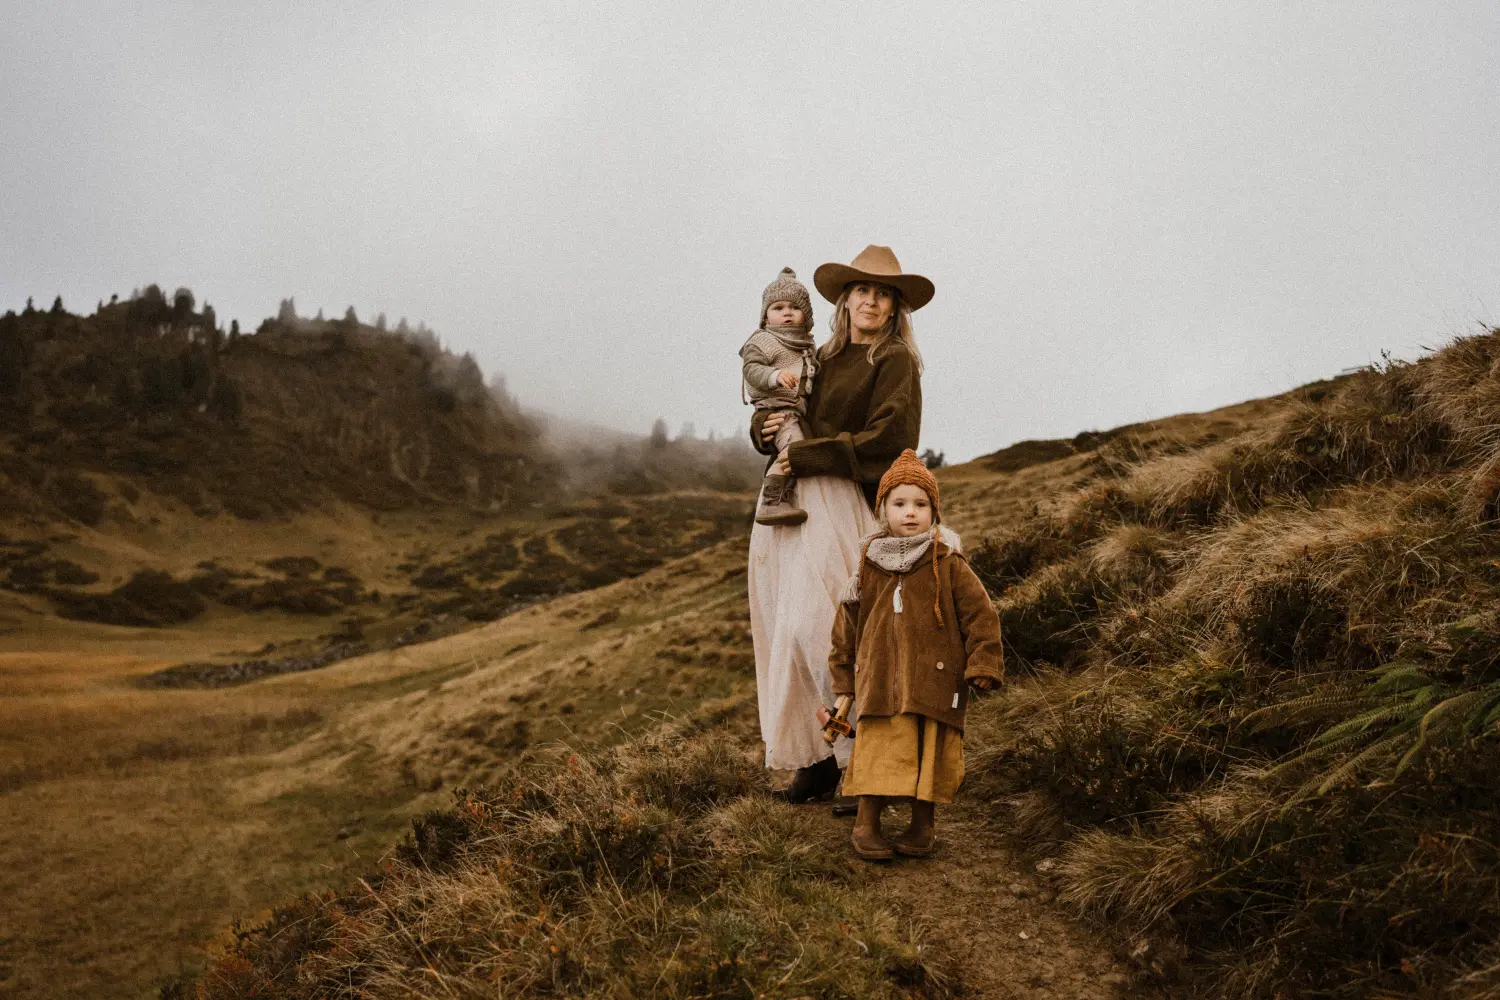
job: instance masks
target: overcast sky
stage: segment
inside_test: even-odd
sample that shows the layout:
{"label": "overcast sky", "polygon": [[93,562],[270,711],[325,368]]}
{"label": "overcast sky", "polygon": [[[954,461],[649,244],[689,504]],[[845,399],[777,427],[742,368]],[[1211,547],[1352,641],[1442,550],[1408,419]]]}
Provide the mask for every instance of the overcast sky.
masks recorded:
{"label": "overcast sky", "polygon": [[[61,295],[75,312],[148,283],[188,287],[249,329],[293,295],[301,312],[419,319],[508,381],[525,404],[644,432],[655,417],[740,434],[737,348],[757,322],[761,290],[785,264],[802,274],[879,242],[936,283],[937,299],[914,317],[925,358],[923,443],[963,460],[1023,438],[1060,436],[1271,393],[1377,359],[1382,348],[1403,357],[1500,319],[1500,3],[1458,3],[722,4],[248,3],[8,3],[0,11],[0,310]],[[820,340],[831,310],[815,299]]]}

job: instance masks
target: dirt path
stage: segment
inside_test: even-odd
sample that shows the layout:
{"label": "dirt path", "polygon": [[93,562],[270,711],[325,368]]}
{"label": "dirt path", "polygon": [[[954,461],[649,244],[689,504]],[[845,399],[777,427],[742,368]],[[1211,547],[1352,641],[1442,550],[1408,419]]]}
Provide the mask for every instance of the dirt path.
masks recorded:
{"label": "dirt path", "polygon": [[[870,866],[876,882],[934,928],[934,940],[951,955],[961,972],[964,995],[1001,1000],[1112,1000],[1125,997],[1146,998],[1160,995],[1132,987],[1124,965],[1116,960],[1102,941],[1075,923],[1053,902],[1052,892],[1007,849],[997,831],[961,805],[939,811],[940,846],[936,857],[923,860],[904,859]],[[825,807],[818,807],[832,834],[846,839],[853,820],[832,817]],[[904,828],[908,812],[895,807],[886,813],[885,828],[889,834]]]}

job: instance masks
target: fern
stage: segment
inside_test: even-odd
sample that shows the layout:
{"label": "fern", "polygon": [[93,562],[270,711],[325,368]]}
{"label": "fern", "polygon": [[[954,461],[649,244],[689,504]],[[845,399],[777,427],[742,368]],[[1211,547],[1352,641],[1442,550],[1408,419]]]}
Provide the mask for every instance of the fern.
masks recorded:
{"label": "fern", "polygon": [[1310,745],[1316,747],[1341,739],[1345,736],[1365,732],[1372,727],[1399,720],[1406,714],[1403,706],[1383,705],[1337,724],[1325,730],[1312,740]]}
{"label": "fern", "polygon": [[1368,708],[1383,704],[1382,700],[1365,693],[1328,693],[1324,692],[1301,697],[1273,705],[1265,706],[1246,715],[1242,722],[1253,732],[1295,722],[1303,722],[1339,717],[1352,708]]}
{"label": "fern", "polygon": [[1415,664],[1397,661],[1372,670],[1370,683],[1360,692],[1328,692],[1304,696],[1257,710],[1242,720],[1252,731],[1286,723],[1322,721],[1329,723],[1299,751],[1262,773],[1267,779],[1282,780],[1314,771],[1290,796],[1288,804],[1313,795],[1323,795],[1365,773],[1374,773],[1377,780],[1401,776],[1433,746],[1471,740],[1500,727],[1500,680],[1465,689],[1437,679]]}
{"label": "fern", "polygon": [[1360,752],[1346,759],[1321,778],[1316,788],[1316,795],[1324,795],[1351,780],[1372,761],[1384,757],[1393,757],[1409,737],[1405,732],[1388,736],[1370,745]]}
{"label": "fern", "polygon": [[1378,679],[1366,689],[1366,696],[1379,697],[1427,686],[1431,680],[1429,676],[1419,665],[1402,661],[1397,661],[1375,669],[1372,673]]}
{"label": "fern", "polygon": [[1371,741],[1372,733],[1355,733],[1325,745],[1310,748],[1301,753],[1295,754],[1263,772],[1264,777],[1275,780],[1287,779],[1303,773],[1331,758],[1336,758],[1345,753],[1362,748]]}

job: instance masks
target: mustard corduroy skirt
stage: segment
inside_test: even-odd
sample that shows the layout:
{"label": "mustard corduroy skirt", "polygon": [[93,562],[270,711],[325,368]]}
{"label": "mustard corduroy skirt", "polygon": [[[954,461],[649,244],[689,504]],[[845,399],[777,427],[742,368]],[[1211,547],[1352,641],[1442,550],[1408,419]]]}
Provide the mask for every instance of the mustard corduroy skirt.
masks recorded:
{"label": "mustard corduroy skirt", "polygon": [[860,717],[851,760],[843,778],[843,794],[849,796],[868,795],[911,798],[945,804],[952,802],[964,775],[964,764],[961,732],[932,719],[917,714],[902,714],[888,717]]}

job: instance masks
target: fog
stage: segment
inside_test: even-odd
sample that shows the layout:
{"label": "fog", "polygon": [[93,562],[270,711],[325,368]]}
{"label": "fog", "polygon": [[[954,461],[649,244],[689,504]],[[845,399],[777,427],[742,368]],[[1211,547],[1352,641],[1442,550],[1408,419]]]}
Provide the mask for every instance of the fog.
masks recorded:
{"label": "fog", "polygon": [[[302,312],[422,321],[505,383],[523,405],[645,434],[656,417],[725,435],[743,433],[736,350],[757,321],[761,288],[789,264],[810,284],[813,268],[881,242],[937,285],[937,298],[915,318],[926,360],[923,444],[963,460],[1023,438],[1056,436],[1263,395],[1500,321],[1500,4],[1289,4],[706,5],[246,4],[32,3],[0,11],[8,55],[0,64],[0,311],[60,295],[74,312],[147,283],[186,287],[249,330],[291,295]],[[830,308],[815,297],[820,336]]]}

